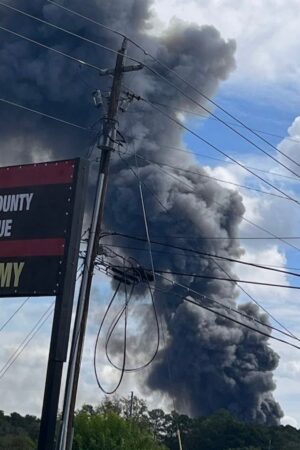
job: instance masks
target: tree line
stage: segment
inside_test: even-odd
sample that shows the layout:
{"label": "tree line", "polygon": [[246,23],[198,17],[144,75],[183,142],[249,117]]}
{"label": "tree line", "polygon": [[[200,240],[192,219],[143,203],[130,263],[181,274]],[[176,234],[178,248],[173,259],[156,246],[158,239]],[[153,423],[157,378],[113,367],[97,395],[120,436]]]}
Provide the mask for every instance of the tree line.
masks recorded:
{"label": "tree line", "polygon": [[[106,398],[99,406],[85,405],[76,412],[73,450],[179,450],[177,433],[180,429],[183,450],[300,450],[300,431],[290,426],[267,426],[251,423],[245,423],[238,420],[225,411],[220,411],[213,415],[206,417],[191,418],[185,415],[180,415],[175,412],[167,413],[160,409],[149,409],[144,401],[134,396],[132,404],[125,398]],[[6,415],[0,410],[0,450],[36,450],[40,422],[38,418],[30,415],[22,416],[16,412]]]}

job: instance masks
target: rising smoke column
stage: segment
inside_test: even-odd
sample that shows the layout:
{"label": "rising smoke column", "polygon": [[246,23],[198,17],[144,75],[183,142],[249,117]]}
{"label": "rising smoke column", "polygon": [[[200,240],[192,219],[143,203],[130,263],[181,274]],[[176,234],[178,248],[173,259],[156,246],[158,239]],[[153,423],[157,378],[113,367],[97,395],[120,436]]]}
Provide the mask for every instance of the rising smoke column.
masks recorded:
{"label": "rising smoke column", "polygon": [[[167,282],[157,283],[169,291],[168,295],[156,293],[156,300],[166,320],[168,329],[168,347],[162,350],[148,377],[147,384],[150,389],[156,389],[175,397],[175,405],[177,409],[196,416],[211,413],[224,407],[240,419],[272,424],[278,423],[282,413],[271,392],[275,389],[272,372],[278,366],[278,357],[268,345],[268,339],[191,305],[184,304],[176,297],[186,295],[185,291]],[[162,172],[155,166],[139,159],[139,174],[145,184],[144,193],[151,236],[158,236],[160,241],[170,242],[170,235],[187,236],[179,241],[182,248],[194,246],[203,251],[238,258],[242,253],[238,240],[229,240],[225,238],[236,237],[244,209],[241,198],[237,193],[223,188],[215,182],[193,174],[172,170],[173,178]],[[224,79],[234,67],[233,55],[235,46],[233,42],[225,43],[213,27],[187,26],[180,22],[175,22],[160,43],[159,58],[207,95],[212,95],[220,80]],[[189,170],[205,173],[193,156],[173,151],[170,147],[181,147],[182,131],[159,113],[146,108],[140,118],[130,122],[128,135],[139,136],[132,148],[147,159],[157,160]],[[126,229],[133,236],[145,234],[142,212],[136,178],[128,168],[128,164],[137,170],[134,158],[130,154],[123,157],[125,163],[115,163],[111,180],[109,205],[106,212],[107,224],[111,229],[122,232]],[[164,270],[222,277],[225,272],[212,260],[192,257],[188,254],[178,256],[178,251],[167,248],[164,253],[153,253],[155,267]],[[237,291],[233,284],[191,277],[183,281],[191,288],[229,306],[236,306]],[[152,77],[145,89],[147,96],[151,101],[169,105],[176,111],[192,108],[191,103],[165,84]],[[146,352],[153,339],[155,329],[149,325],[148,313],[142,343]],[[146,266],[151,267],[147,252],[126,251],[126,256],[133,256]],[[266,317],[250,304],[239,308],[265,322]],[[136,246],[135,241],[116,238],[111,241],[117,245]],[[221,267],[232,275],[231,263],[222,262]],[[195,98],[195,92],[180,85],[187,93]],[[200,239],[207,236],[219,237],[219,240]],[[175,281],[182,282],[182,277],[172,276]],[[168,371],[168,361],[171,368],[171,383]],[[155,196],[159,198],[164,207],[159,204]],[[203,102],[200,96],[197,101]]]}
{"label": "rising smoke column", "polygon": [[[156,300],[168,328],[168,347],[162,350],[147,379],[148,388],[175,396],[176,408],[194,415],[208,414],[225,407],[239,418],[269,423],[277,423],[282,413],[272,394],[275,388],[272,372],[278,364],[278,357],[270,348],[266,338],[195,307],[183,303],[175,294],[183,295],[184,291],[161,282],[170,291],[168,296],[156,293]],[[139,160],[141,179],[159,198],[164,207],[160,206],[148,189],[144,188],[145,203],[148,214],[150,235],[159,235],[162,241],[171,234],[187,236],[180,242],[183,247],[197,246],[200,250],[237,258],[243,253],[238,241],[224,239],[236,236],[244,208],[239,194],[225,189],[212,180],[173,170],[176,180],[164,174],[154,165]],[[175,20],[160,38],[145,34],[151,20],[151,1],[132,0],[103,2],[89,0],[83,3],[76,0],[65,4],[106,24],[123,30],[156,53],[158,57],[209,96],[213,96],[220,82],[228,77],[234,66],[235,42],[225,42],[213,26],[200,27]],[[2,96],[78,123],[92,123],[96,115],[88,100],[90,92],[100,84],[98,77],[85,69],[76,67],[60,56],[51,54],[15,38],[6,37],[1,43],[0,53],[3,69],[0,73]],[[90,139],[83,132],[66,129],[44,119],[27,116],[16,111],[1,107],[0,118],[2,141],[1,163],[9,163],[82,155]],[[138,139],[134,143],[135,149],[144,157],[205,173],[193,156],[163,147],[182,146],[182,131],[149,107],[144,107],[143,111],[122,116],[120,128],[130,145],[130,135]],[[113,158],[106,213],[106,228],[140,236],[145,232],[137,182],[127,164],[135,166],[135,159],[130,155],[131,145],[128,154],[123,156],[126,162]],[[110,68],[114,63],[114,56],[62,34],[33,23],[29,20],[6,13],[0,19],[1,24],[101,66]],[[41,1],[26,2],[27,10],[114,48],[119,48],[120,38],[67,16],[53,6]],[[173,110],[193,109],[193,105],[173,89],[144,70],[128,79],[129,86],[152,101],[170,105]],[[168,253],[154,254],[154,265],[162,269],[209,275],[224,276],[223,271],[211,260],[179,256],[175,250]],[[202,280],[192,277],[183,281],[190,287],[228,305],[235,305],[238,293],[231,283],[209,280]],[[141,344],[141,352],[148,350],[147,342],[153,338],[154,328],[145,323]],[[147,254],[124,249],[124,255],[137,257],[143,265],[150,267]],[[247,304],[242,309],[260,318],[256,308]],[[172,386],[167,375],[167,354],[172,370]],[[180,85],[187,93],[202,102],[186,85]],[[221,262],[222,267],[232,275],[230,263]],[[200,240],[204,236],[220,237],[220,240]],[[17,7],[24,8],[24,2],[13,2]],[[119,244],[120,240],[111,237],[111,243]],[[132,246],[132,241],[123,241],[122,245]],[[170,80],[178,83],[177,79],[168,74]],[[129,54],[142,56],[131,49]]]}

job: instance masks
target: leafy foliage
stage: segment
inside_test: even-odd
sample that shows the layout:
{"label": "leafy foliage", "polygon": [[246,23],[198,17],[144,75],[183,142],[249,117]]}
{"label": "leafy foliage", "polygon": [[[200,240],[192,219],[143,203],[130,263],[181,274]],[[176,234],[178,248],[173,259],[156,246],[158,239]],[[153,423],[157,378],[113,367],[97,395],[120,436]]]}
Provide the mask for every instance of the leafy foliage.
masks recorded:
{"label": "leafy foliage", "polygon": [[17,413],[13,413],[9,416],[4,415],[3,411],[0,411],[0,450],[34,450],[36,447],[36,443],[39,431],[39,421],[36,417],[28,415],[23,417]]}
{"label": "leafy foliage", "polygon": [[[300,431],[290,426],[284,426],[272,427],[240,422],[224,410],[208,417],[190,418],[185,415],[180,415],[174,412],[166,413],[160,409],[149,410],[143,400],[134,397],[132,406],[126,398],[108,397],[98,406],[84,405],[76,414],[75,421],[74,450],[178,450],[178,438],[177,434],[179,429],[184,450],[300,450]],[[39,420],[35,417],[28,415],[24,417],[16,413],[6,415],[0,411],[0,450],[36,450],[39,427]]]}

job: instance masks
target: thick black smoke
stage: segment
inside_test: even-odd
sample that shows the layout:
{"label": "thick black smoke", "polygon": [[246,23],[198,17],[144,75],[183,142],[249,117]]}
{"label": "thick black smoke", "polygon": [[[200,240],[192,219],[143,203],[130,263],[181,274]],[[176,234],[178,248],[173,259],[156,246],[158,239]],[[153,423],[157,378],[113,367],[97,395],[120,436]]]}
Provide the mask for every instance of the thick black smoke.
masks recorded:
{"label": "thick black smoke", "polygon": [[[278,356],[270,349],[266,338],[200,309],[187,305],[178,296],[186,295],[186,291],[161,281],[160,286],[169,291],[168,295],[156,294],[156,301],[168,327],[168,347],[162,350],[147,379],[148,387],[175,396],[177,410],[188,412],[194,415],[208,414],[221,408],[226,408],[240,418],[275,424],[282,415],[279,405],[275,402],[272,393],[275,388],[272,372],[278,364]],[[169,235],[187,236],[179,243],[184,247],[195,246],[201,250],[237,258],[241,255],[242,251],[237,240],[221,239],[236,236],[244,208],[239,194],[225,189],[212,180],[174,170],[172,179],[156,166],[139,159],[139,173],[144,185],[144,195],[151,236],[159,236],[161,241],[169,239]],[[143,44],[167,64],[209,96],[214,94],[220,82],[228,77],[234,66],[235,42],[225,42],[214,27],[200,27],[175,21],[162,37],[157,38],[145,33],[151,21],[151,0],[131,0],[91,1],[81,2],[73,0],[64,4],[110,26],[118,28]],[[88,125],[97,119],[97,112],[92,108],[89,95],[93,89],[103,85],[103,80],[86,68],[80,68],[64,58],[1,33],[0,62],[1,96],[77,123]],[[135,105],[121,119],[120,128],[127,141],[121,161],[117,156],[113,159],[106,212],[106,228],[135,235],[144,235],[144,225],[137,181],[129,166],[137,170],[132,152],[133,148],[145,158],[152,159],[205,173],[191,154],[172,151],[171,147],[182,146],[182,131],[150,107]],[[89,134],[0,105],[0,124],[2,140],[1,163],[17,163],[84,154],[90,140]],[[1,9],[0,24],[44,42],[102,67],[111,67],[114,63],[113,55]],[[44,1],[25,2],[27,10],[74,31],[114,48],[120,47],[120,39],[108,32],[71,17]],[[193,105],[173,89],[145,70],[137,74],[127,76],[126,83],[151,101],[169,105],[173,110],[192,109]],[[222,269],[211,260],[179,255],[177,251],[169,250],[163,253],[154,253],[154,265],[162,269],[209,275],[224,276]],[[184,282],[190,287],[227,305],[235,305],[237,292],[232,284],[210,280],[204,281],[191,277]],[[147,253],[123,249],[124,255],[137,257],[141,263],[149,267],[150,262]],[[145,350],[155,330],[146,322],[141,344]],[[110,241],[117,245],[132,246],[132,241],[115,238]],[[255,316],[261,316],[255,307],[248,305],[240,307]],[[201,101],[186,85],[180,85],[186,92]],[[230,264],[222,262],[222,268],[232,275]],[[167,360],[171,367],[173,383],[169,382]],[[178,83],[177,79],[155,66],[172,81]],[[142,57],[138,51],[130,47],[130,55]],[[218,240],[200,240],[204,236],[220,237]],[[24,2],[9,2],[24,9]]]}

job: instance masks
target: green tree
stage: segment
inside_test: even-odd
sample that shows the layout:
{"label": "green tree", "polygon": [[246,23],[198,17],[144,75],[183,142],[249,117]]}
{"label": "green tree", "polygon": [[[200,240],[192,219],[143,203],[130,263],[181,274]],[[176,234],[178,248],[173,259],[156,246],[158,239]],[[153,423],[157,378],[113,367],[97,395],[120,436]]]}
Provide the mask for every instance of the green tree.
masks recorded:
{"label": "green tree", "polygon": [[113,412],[107,412],[104,414],[100,412],[91,414],[81,410],[75,418],[74,450],[162,450],[167,448],[156,442],[152,434],[133,420],[126,420],[119,415]]}
{"label": "green tree", "polygon": [[0,440],[0,450],[33,450],[36,448],[35,444],[28,436],[24,435],[12,436],[14,435],[6,435],[8,436],[1,437]]}

